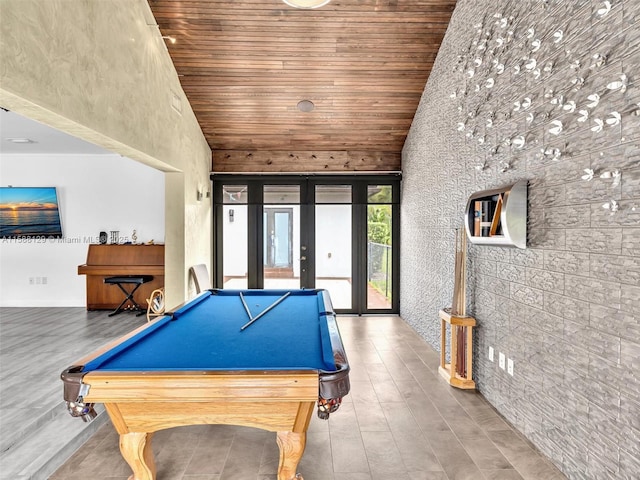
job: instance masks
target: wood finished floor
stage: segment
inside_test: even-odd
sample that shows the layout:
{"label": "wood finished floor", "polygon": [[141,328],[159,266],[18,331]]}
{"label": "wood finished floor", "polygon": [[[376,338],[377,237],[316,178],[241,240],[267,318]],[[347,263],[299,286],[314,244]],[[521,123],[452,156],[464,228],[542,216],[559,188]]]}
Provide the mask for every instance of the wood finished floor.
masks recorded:
{"label": "wood finished floor", "polygon": [[62,406],[60,373],[73,362],[112,339],[121,336],[146,321],[146,317],[136,317],[131,314],[122,314],[112,318],[107,317],[108,312],[88,312],[82,308],[1,308],[0,313],[0,422],[2,429],[0,451],[4,452],[21,437],[23,431],[27,431],[34,422],[42,422],[42,416],[54,416]]}
{"label": "wood finished floor", "polygon": [[[339,316],[339,324],[350,362],[352,391],[327,423],[314,416],[309,430],[306,450],[298,469],[306,480],[557,480],[565,478],[549,461],[539,455],[521,435],[510,427],[478,393],[458,390],[447,385],[437,374],[438,354],[398,317],[357,317]],[[24,379],[18,366],[26,361],[29,381],[39,386],[31,389],[31,399],[42,405],[60,405],[63,384],[58,378],[60,371],[73,361],[140,323],[144,318],[126,314],[107,319],[107,312],[81,312],[77,309],[1,309],[2,422],[3,438],[8,426],[16,429],[30,412],[21,413],[9,398],[15,399],[14,390]],[[153,443],[159,480],[275,480],[279,455],[274,433],[243,427],[216,425],[199,425],[161,431],[155,434]],[[107,422],[49,478],[53,480],[89,479],[94,480],[127,480],[131,471],[119,453],[117,436],[111,424]],[[68,417],[68,425],[81,420]]]}

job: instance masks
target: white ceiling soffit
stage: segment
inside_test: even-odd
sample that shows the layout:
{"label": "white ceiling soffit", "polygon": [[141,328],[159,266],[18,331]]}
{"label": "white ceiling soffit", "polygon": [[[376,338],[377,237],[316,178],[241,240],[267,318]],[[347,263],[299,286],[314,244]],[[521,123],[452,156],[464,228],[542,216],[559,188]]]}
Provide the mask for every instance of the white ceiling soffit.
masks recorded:
{"label": "white ceiling soffit", "polygon": [[114,153],[100,147],[57,130],[13,112],[0,109],[0,154],[66,154],[70,155],[85,154],[110,154]]}

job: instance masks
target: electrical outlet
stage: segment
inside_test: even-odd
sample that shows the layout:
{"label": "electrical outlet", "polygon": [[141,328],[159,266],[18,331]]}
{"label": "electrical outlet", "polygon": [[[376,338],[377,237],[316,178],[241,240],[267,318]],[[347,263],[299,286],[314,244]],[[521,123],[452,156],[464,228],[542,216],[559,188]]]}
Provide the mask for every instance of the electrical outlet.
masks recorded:
{"label": "electrical outlet", "polygon": [[494,348],[490,346],[489,349],[488,357],[491,362],[494,362]]}
{"label": "electrical outlet", "polygon": [[505,368],[505,354],[501,352],[499,354],[499,367],[504,370]]}
{"label": "electrical outlet", "polygon": [[509,375],[513,376],[514,367],[514,363],[512,359],[509,358],[507,361],[507,371]]}
{"label": "electrical outlet", "polygon": [[34,285],[35,281],[34,283],[34,279],[33,277],[29,277],[29,285]]}
{"label": "electrical outlet", "polygon": [[45,285],[46,285],[48,281],[48,277],[42,277],[42,284]]}
{"label": "electrical outlet", "polygon": [[42,280],[42,277],[35,277],[35,281],[36,285],[40,285]]}

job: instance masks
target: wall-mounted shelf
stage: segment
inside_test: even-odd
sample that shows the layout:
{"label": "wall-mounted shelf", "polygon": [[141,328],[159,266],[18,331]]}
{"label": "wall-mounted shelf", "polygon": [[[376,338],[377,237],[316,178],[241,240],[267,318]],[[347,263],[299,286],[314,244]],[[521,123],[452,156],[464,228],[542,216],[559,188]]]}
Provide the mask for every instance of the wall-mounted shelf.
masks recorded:
{"label": "wall-mounted shelf", "polygon": [[527,181],[523,180],[506,187],[476,192],[469,197],[465,212],[465,228],[470,242],[474,244],[508,246],[526,249],[527,219]]}

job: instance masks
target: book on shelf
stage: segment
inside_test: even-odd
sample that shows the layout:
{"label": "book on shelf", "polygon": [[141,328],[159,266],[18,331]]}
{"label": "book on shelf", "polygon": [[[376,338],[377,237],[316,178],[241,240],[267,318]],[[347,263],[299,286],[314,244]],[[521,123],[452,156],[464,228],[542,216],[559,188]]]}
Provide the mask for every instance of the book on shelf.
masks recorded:
{"label": "book on shelf", "polygon": [[490,236],[490,232],[493,218],[493,212],[495,208],[495,203],[491,200],[481,200],[481,213],[480,228],[482,237],[486,237]]}
{"label": "book on shelf", "polygon": [[481,226],[482,206],[482,202],[478,200],[474,204],[474,231],[473,236],[481,236]]}
{"label": "book on shelf", "polygon": [[493,215],[492,222],[491,222],[489,235],[492,236],[498,235],[502,233],[500,217],[501,217],[502,203],[503,205],[502,195],[499,195],[495,204],[495,209]]}

